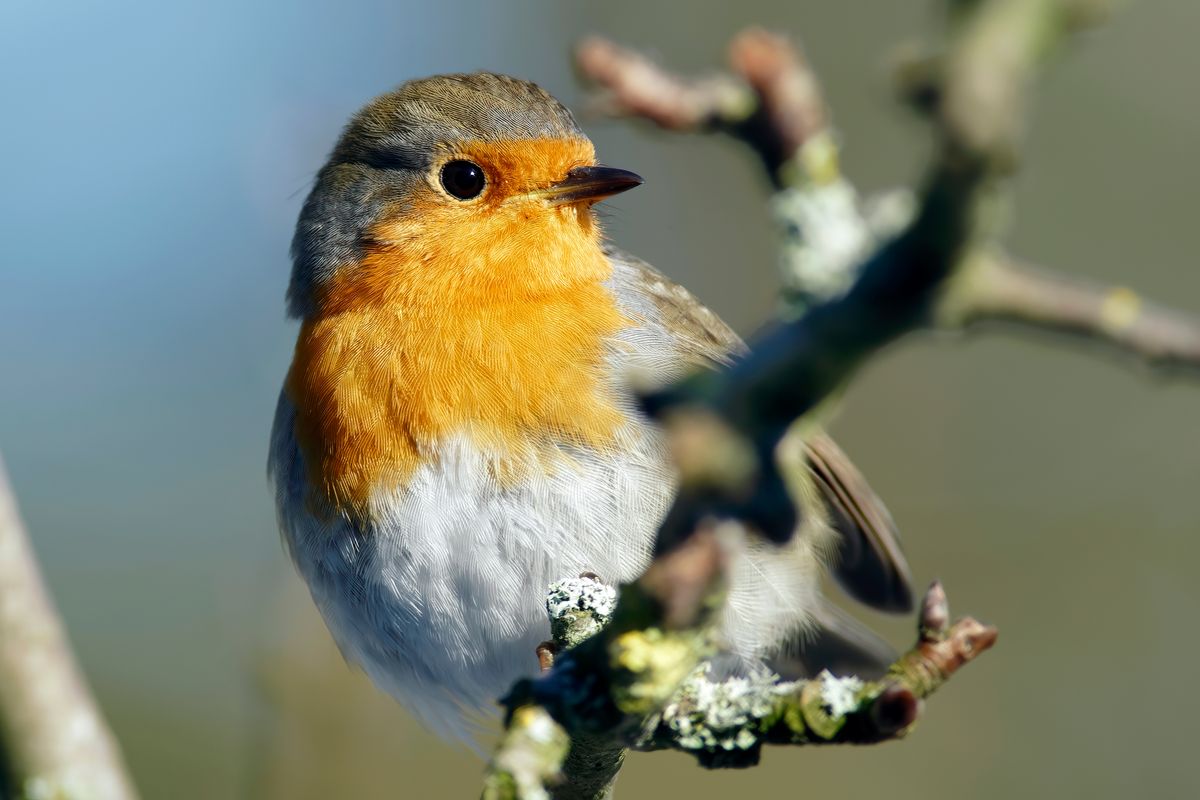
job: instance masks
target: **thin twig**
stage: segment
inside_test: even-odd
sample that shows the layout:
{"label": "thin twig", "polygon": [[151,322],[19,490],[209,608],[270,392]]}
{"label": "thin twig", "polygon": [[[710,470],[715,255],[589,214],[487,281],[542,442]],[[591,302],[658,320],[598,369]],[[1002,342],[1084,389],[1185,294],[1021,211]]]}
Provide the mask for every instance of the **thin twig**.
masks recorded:
{"label": "thin twig", "polygon": [[981,252],[963,271],[937,311],[939,322],[950,327],[970,328],[992,324],[1003,324],[1061,333],[1084,342],[1102,346],[1159,371],[1200,373],[1200,318],[1148,302],[1131,288],[1096,284],[1020,263],[1000,252]]}
{"label": "thin twig", "polygon": [[946,594],[937,581],[928,590],[918,624],[919,637],[913,648],[894,663],[883,680],[867,681],[824,673],[811,680],[780,682],[771,676],[711,681],[702,671],[692,676],[668,706],[655,718],[634,748],[641,751],[671,749],[693,754],[703,766],[750,766],[758,762],[763,744],[811,745],[876,743],[905,736],[919,716],[921,703],[956,672],[995,644],[998,630],[968,617],[950,625]]}
{"label": "thin twig", "polygon": [[75,660],[64,629],[45,586],[1,461],[0,466],[0,743],[14,798],[68,800],[135,800],[137,795],[115,742]]}
{"label": "thin twig", "polygon": [[[582,77],[603,89],[594,99],[592,108],[612,116],[638,117],[675,132],[720,131],[746,142],[761,157],[769,175],[781,187],[789,182],[785,169],[808,143],[828,134],[829,115],[816,78],[799,51],[783,36],[753,27],[738,34],[731,43],[728,56],[735,75],[719,73],[700,78],[686,78],[671,73],[639,53],[597,36],[586,38],[576,46],[575,60]],[[836,173],[836,159],[823,164],[812,173],[820,182],[832,179]]]}
{"label": "thin twig", "polygon": [[575,50],[575,63],[584,79],[599,85],[606,90],[593,98],[592,110],[612,115],[634,116],[648,120],[667,130],[687,132],[739,125],[756,108],[756,102],[748,86],[727,75],[687,79],[671,74],[640,53],[622,47],[602,37],[592,36],[580,41]]}

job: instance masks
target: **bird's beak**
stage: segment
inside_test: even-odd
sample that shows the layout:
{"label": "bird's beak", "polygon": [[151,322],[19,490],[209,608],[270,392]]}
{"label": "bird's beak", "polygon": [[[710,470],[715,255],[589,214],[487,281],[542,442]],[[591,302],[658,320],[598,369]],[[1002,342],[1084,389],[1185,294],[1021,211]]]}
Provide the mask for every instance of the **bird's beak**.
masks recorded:
{"label": "bird's beak", "polygon": [[584,166],[570,170],[566,178],[548,187],[539,193],[552,205],[563,205],[587,201],[595,202],[607,197],[629,190],[643,183],[643,179],[638,175],[630,171],[616,168],[600,166]]}

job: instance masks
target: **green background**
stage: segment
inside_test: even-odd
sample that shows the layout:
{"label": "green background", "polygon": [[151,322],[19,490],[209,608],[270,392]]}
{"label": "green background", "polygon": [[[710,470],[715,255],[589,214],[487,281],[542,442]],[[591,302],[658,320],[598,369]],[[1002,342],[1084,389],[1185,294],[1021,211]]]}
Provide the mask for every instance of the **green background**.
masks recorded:
{"label": "green background", "polygon": [[[728,37],[751,22],[789,31],[801,40],[823,79],[845,145],[845,168],[863,190],[885,189],[918,176],[928,144],[924,129],[891,102],[885,69],[894,46],[937,27],[932,2],[744,0],[736,4],[318,2],[59,3],[9,0],[0,11],[0,149],[6,160],[0,211],[0,444],[59,605],[147,798],[476,797],[481,762],[430,737],[339,659],[280,548],[265,478],[266,434],[295,329],[282,315],[290,230],[307,185],[347,115],[373,95],[419,74],[485,68],[535,79],[578,108],[582,96],[567,62],[570,41],[600,31],[687,71],[719,66]],[[770,750],[755,771],[706,774],[678,755],[633,756],[620,783],[622,800],[668,796],[849,797],[1186,797],[1200,792],[1195,766],[1200,548],[1200,392],[1034,336],[928,337],[906,341],[870,365],[850,389],[833,430],[889,503],[902,529],[919,584],[940,575],[956,610],[1000,625],[999,646],[935,696],[910,739],[870,749]],[[1067,272],[1130,285],[1177,306],[1200,311],[1195,253],[1200,5],[1192,0],[1146,0],[1070,46],[1041,88],[1010,240],[1017,253]],[[612,202],[605,221],[613,239],[686,284],[746,334],[773,312],[774,256],[764,208],[765,186],[751,157],[730,142],[585,119],[603,161],[640,172],[647,185]],[[911,641],[911,620],[872,618],[899,647]]]}

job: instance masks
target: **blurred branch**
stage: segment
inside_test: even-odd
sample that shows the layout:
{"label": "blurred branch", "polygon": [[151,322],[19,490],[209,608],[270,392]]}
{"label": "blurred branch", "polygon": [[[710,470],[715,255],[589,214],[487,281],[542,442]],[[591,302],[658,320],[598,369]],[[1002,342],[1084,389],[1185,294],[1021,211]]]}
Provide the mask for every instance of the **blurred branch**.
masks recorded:
{"label": "blurred branch", "polygon": [[1159,371],[1200,373],[1200,319],[1148,302],[1129,288],[1097,285],[1020,263],[1000,251],[981,251],[963,270],[937,311],[939,325],[954,328],[969,328],[997,323],[1057,332],[1086,342],[1104,346]]}
{"label": "blurred branch", "polygon": [[0,742],[3,748],[0,756],[11,784],[11,796],[23,800],[135,800],[136,793],[114,740],[77,665],[62,624],[45,587],[3,467],[0,462]]}
{"label": "blurred branch", "polygon": [[[691,79],[672,74],[640,54],[597,36],[582,40],[576,48],[576,65],[583,77],[603,88],[593,100],[593,108],[609,115],[645,118],[665,129],[681,132],[720,131],[747,142],[759,155],[773,180],[780,186],[790,183],[787,166],[806,144],[828,132],[828,112],[816,80],[800,53],[781,36],[754,27],[739,34],[732,42],[728,54],[736,75],[719,74]],[[813,174],[822,180],[834,177],[828,170],[836,170],[836,162],[822,164]]]}
{"label": "blurred branch", "polygon": [[[708,767],[735,765],[723,755],[738,748],[755,753],[764,741],[797,744],[835,740],[876,741],[902,734],[918,716],[919,700],[995,639],[995,631],[968,620],[948,630],[945,597],[936,585],[925,601],[921,640],[881,683],[815,681],[761,686],[731,741],[708,725],[708,737],[693,738],[695,716],[709,717],[688,695],[687,681],[713,649],[709,625],[719,601],[725,550],[756,532],[781,543],[793,535],[798,519],[775,453],[791,424],[825,400],[876,350],[925,324],[934,302],[992,225],[989,203],[1011,166],[1029,73],[1046,49],[1065,32],[1058,3],[1032,0],[978,0],[960,13],[940,94],[944,107],[934,116],[938,148],[925,178],[917,210],[907,225],[856,268],[843,256],[832,259],[854,279],[845,293],[813,294],[808,312],[760,340],[750,354],[725,372],[694,377],[645,400],[646,410],[662,422],[680,475],[680,491],[657,536],[655,560],[640,580],[622,588],[612,624],[564,654],[538,680],[522,682],[507,699],[507,730],[489,772],[485,798],[544,797],[548,780],[557,798],[608,797],[612,782],[585,780],[563,769],[570,743],[579,739],[702,750]],[[581,70],[604,79],[620,105],[676,127],[721,127],[753,143],[781,187],[792,178],[798,191],[839,180],[820,93],[802,61],[777,38],[753,31],[734,43],[734,62],[758,98],[757,112],[729,100],[729,81],[688,85],[666,77],[639,57],[593,39],[580,49]],[[656,92],[678,92],[683,103],[656,103]],[[822,159],[804,154],[822,137],[826,142]],[[609,758],[607,775],[615,777],[620,761]],[[632,74],[651,89],[634,92]],[[763,137],[755,117],[776,135]]]}
{"label": "blurred branch", "polygon": [[[780,231],[785,296],[795,313],[846,291],[869,252],[909,222],[911,203],[905,193],[892,193],[879,201],[863,203],[838,170],[838,155],[827,106],[809,66],[797,49],[783,37],[753,28],[736,36],[730,48],[731,73],[692,79],[674,75],[637,53],[594,36],[582,42],[575,53],[580,74],[599,87],[594,108],[610,115],[646,119],[667,130],[723,132],[747,144],[759,155],[776,187],[771,209]],[[1176,373],[1200,374],[1200,318],[1149,303],[1124,287],[1095,286],[1026,266],[990,247],[969,258],[943,300],[929,310],[929,320],[941,327],[964,328],[997,321],[1096,342],[1152,367]],[[989,150],[997,168],[1007,171],[1015,165],[1021,123],[1019,89],[1030,81],[1030,70],[1049,45],[1035,36],[1023,54],[1009,48],[1008,26],[1020,18],[1039,18],[1048,30],[1069,31],[1097,23],[1108,4],[1094,0],[1022,0],[1004,8],[954,16],[956,46],[932,53],[912,49],[897,60],[896,79],[899,94],[917,110],[958,131],[959,139],[977,152]],[[964,62],[963,50],[984,56]],[[1008,79],[996,80],[1007,69]]]}
{"label": "blurred branch", "polygon": [[[507,699],[507,730],[488,775],[486,798],[608,798],[626,747],[691,751],[707,768],[755,764],[762,745],[881,741],[904,735],[919,715],[921,700],[995,641],[996,630],[969,619],[952,625],[941,585],[930,587],[919,622],[920,640],[879,682],[828,676],[788,684],[773,677],[710,681],[702,665],[713,650],[710,624],[719,605],[726,552],[754,534],[784,543],[796,529],[797,516],[780,463],[780,446],[791,425],[829,399],[875,352],[911,332],[936,326],[963,328],[995,320],[1096,339],[1138,355],[1150,364],[1177,367],[1200,364],[1200,327],[1192,319],[1143,304],[1130,291],[1093,288],[1018,266],[1000,253],[996,239],[1008,200],[1006,180],[1017,164],[1029,89],[1039,66],[1065,36],[1099,16],[1107,4],[1098,0],[973,0],[948,2],[948,39],[935,55],[912,59],[902,72],[904,96],[931,120],[936,148],[915,199],[893,194],[882,213],[869,213],[841,174],[827,106],[807,63],[785,39],[754,29],[735,38],[729,56],[735,74],[688,80],[666,72],[639,54],[593,37],[576,51],[580,72],[603,88],[598,104],[608,113],[644,118],[673,131],[722,131],[748,144],[759,155],[775,187],[774,211],[784,242],[784,271],[792,317],[757,342],[749,354],[724,372],[698,375],[644,399],[645,410],[661,422],[680,475],[680,491],[657,536],[654,562],[640,580],[621,588],[612,622],[570,649],[556,627],[556,644],[542,651],[546,672],[517,686]],[[580,606],[573,620],[599,626]]]}
{"label": "blurred branch", "polygon": [[779,236],[785,296],[796,311],[845,291],[876,242],[859,207],[857,192],[840,174],[836,141],[830,125],[830,115],[817,79],[799,51],[784,37],[754,27],[737,35],[728,48],[734,73],[688,79],[668,72],[642,55],[598,37],[585,38],[576,49],[576,65],[584,79],[600,86],[592,108],[612,116],[644,118],[667,130],[682,132],[721,132],[745,143],[759,156],[775,188],[771,211]]}
{"label": "blurred branch", "polygon": [[[738,484],[685,486],[659,537],[660,549],[683,537],[702,514],[735,514],[777,542],[788,539],[796,522],[784,481],[775,464],[776,447],[794,421],[810,412],[833,393],[874,353],[907,333],[927,327],[937,305],[970,255],[991,242],[1023,125],[1024,95],[1036,65],[1067,30],[1060,2],[1052,0],[981,0],[960,8],[945,53],[937,94],[941,102],[930,114],[937,146],[917,197],[916,208],[906,225],[877,246],[863,262],[847,269],[854,281],[846,291],[821,298],[822,292],[811,293],[815,303],[799,318],[781,325],[754,344],[751,354],[725,372],[697,376],[646,401],[649,410],[660,417],[673,437],[681,408],[699,409],[720,419],[733,437],[746,437],[756,456],[757,469],[751,478]],[[783,46],[779,39],[759,39],[771,47]],[[774,59],[794,69],[802,61]]]}

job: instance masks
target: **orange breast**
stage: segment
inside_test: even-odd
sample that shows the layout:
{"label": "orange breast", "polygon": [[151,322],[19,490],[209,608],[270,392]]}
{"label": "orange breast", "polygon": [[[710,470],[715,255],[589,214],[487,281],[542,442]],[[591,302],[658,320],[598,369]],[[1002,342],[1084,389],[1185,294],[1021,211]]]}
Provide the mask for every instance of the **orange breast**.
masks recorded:
{"label": "orange breast", "polygon": [[[363,510],[373,491],[403,484],[424,461],[439,458],[440,446],[451,436],[465,435],[478,447],[494,454],[497,479],[514,480],[545,465],[552,442],[568,442],[598,448],[610,447],[623,418],[604,386],[608,342],[626,323],[602,282],[611,270],[583,210],[568,209],[538,221],[544,236],[528,240],[537,253],[518,247],[488,248],[487,264],[462,257],[478,250],[481,231],[453,225],[438,227],[434,209],[420,217],[428,228],[414,231],[401,222],[379,229],[379,240],[362,263],[341,271],[319,296],[319,313],[303,323],[286,389],[297,410],[296,432],[312,484],[339,507]],[[529,218],[513,218],[506,222],[528,233]]]}

